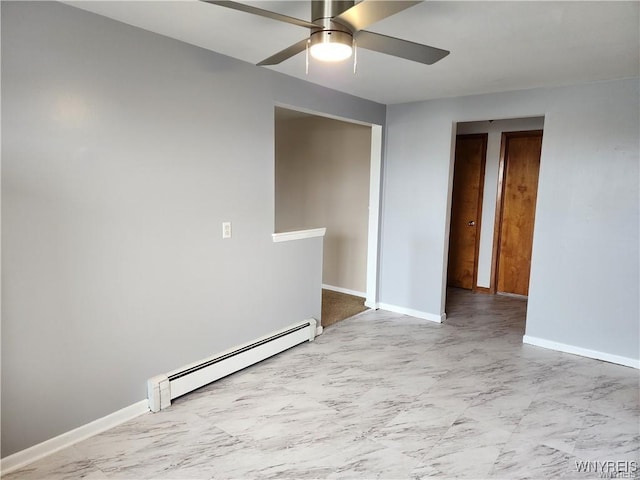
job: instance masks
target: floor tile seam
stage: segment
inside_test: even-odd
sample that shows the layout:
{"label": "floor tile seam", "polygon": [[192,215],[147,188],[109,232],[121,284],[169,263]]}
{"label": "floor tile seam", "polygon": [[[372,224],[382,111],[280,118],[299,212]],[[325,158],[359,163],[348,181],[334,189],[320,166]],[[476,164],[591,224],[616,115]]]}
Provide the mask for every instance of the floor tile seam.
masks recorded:
{"label": "floor tile seam", "polygon": [[577,436],[576,439],[573,443],[572,441],[572,446],[569,450],[565,449],[560,446],[556,445],[552,445],[548,442],[544,441],[541,442],[541,446],[542,445],[560,452],[564,453],[573,457],[575,457],[575,453],[577,440]]}
{"label": "floor tile seam", "polygon": [[[570,456],[574,458],[578,458],[575,454],[575,442],[570,452],[561,448],[557,445],[552,445],[547,441],[538,439],[532,440],[527,438],[522,442],[517,442],[518,447],[523,445],[533,447],[538,447],[542,446]],[[507,448],[513,448],[512,446],[517,439],[518,436],[526,434],[516,429],[512,433],[505,444],[502,447],[498,459],[503,454],[508,452]]]}
{"label": "floor tile seam", "polygon": [[[518,414],[518,419],[516,424],[512,426],[511,432],[513,433],[520,425],[522,421],[526,414],[526,412],[530,407],[533,402],[533,397],[529,397],[529,401],[526,407],[522,408]],[[497,413],[502,413],[505,411],[501,409],[497,411],[499,412]]]}
{"label": "floor tile seam", "polygon": [[[538,439],[531,442],[531,444],[542,445],[552,449],[557,450],[570,455],[574,455],[575,448],[580,434],[580,428],[578,428],[578,433],[575,437],[575,440],[571,442],[572,446],[570,451],[560,448],[556,445],[552,445],[544,439]],[[527,436],[527,431],[522,428],[522,420],[526,417],[523,415],[517,425],[515,426],[511,436],[510,435],[509,442],[510,442],[513,436],[521,435],[527,437],[526,443],[529,439]]]}
{"label": "floor tile seam", "polygon": [[258,442],[251,436],[247,436],[245,432],[241,432],[240,434],[231,433],[226,429],[219,425],[213,424],[214,427],[220,430],[236,441],[239,448],[246,449],[246,448],[260,450],[258,446]]}
{"label": "floor tile seam", "polygon": [[[635,382],[629,383],[627,379],[617,379],[619,380],[614,380],[605,384],[601,382],[596,383],[594,382],[592,397],[592,401],[605,401],[610,400],[611,396],[626,394],[628,392],[632,392],[636,394],[635,399],[638,400],[637,394],[640,390],[640,385],[636,385]],[[609,389],[612,390],[604,394],[601,393],[597,395],[597,390]]]}
{"label": "floor tile seam", "polygon": [[[424,463],[430,452],[437,448],[441,443],[446,435],[455,427],[457,422],[462,418],[469,418],[480,424],[487,426],[486,422],[480,421],[470,416],[466,416],[465,413],[468,408],[467,408],[458,415],[451,423],[447,429],[442,432],[439,436],[437,440],[432,446],[420,459],[420,463]],[[492,445],[483,445],[486,446],[497,446],[497,443]]]}
{"label": "floor tile seam", "polygon": [[101,474],[106,478],[110,478],[109,476],[104,470],[97,466],[94,460],[89,460],[91,467],[94,471],[94,472],[97,471]]}
{"label": "floor tile seam", "polygon": [[[605,417],[615,420],[625,422],[629,421],[629,417],[634,415],[632,414],[626,415],[622,415],[616,411],[612,413],[606,412],[608,413],[602,413],[602,411],[596,410],[591,407],[592,403],[590,401],[588,406],[583,409],[591,414],[599,415]],[[640,416],[635,415],[636,420],[640,422]],[[584,422],[587,418],[587,415],[585,415]]]}
{"label": "floor tile seam", "polygon": [[[566,407],[575,408],[583,410],[587,410],[587,407],[579,405],[569,400],[566,400],[562,398],[548,397],[541,397],[537,394],[533,401],[538,401],[542,402],[545,401],[552,401],[560,404]],[[592,413],[597,413],[596,411]]]}
{"label": "floor tile seam", "polygon": [[[522,423],[525,418],[529,415],[525,412],[525,413],[521,418],[517,424],[514,429],[514,434],[519,434],[526,435],[526,434],[528,430]],[[536,412],[531,412],[534,413]],[[558,425],[553,425],[556,426]]]}
{"label": "floor tile seam", "polygon": [[422,461],[422,457],[416,457],[412,455],[406,453],[402,449],[395,446],[390,446],[382,442],[378,439],[370,437],[368,434],[366,434],[360,438],[362,438],[379,446],[384,449],[390,450],[398,454],[412,459],[416,463],[412,470],[419,466]]}
{"label": "floor tile seam", "polygon": [[[590,406],[583,409],[589,414],[593,414],[608,418],[608,419],[621,422],[629,422],[629,416],[619,416],[619,414],[612,415],[607,413],[603,413],[600,411],[592,410]],[[583,422],[581,426],[581,430],[588,428],[583,424],[587,422],[588,415],[584,415]],[[639,435],[640,433],[640,416],[635,416],[636,421],[639,426]]]}
{"label": "floor tile seam", "polygon": [[[494,428],[497,430],[501,430],[509,434],[509,435],[502,445],[501,452],[504,447],[510,443],[512,438],[516,435],[523,433],[519,431],[522,420],[525,416],[523,411],[523,414],[518,421],[518,423],[512,426],[510,430],[507,430],[503,428]],[[474,415],[469,415],[469,419],[470,418],[483,425],[487,425],[487,422],[482,421],[477,419],[472,416]]]}
{"label": "floor tile seam", "polygon": [[10,477],[14,476],[18,473],[23,472],[32,472],[36,474],[39,468],[39,465],[44,464],[59,455],[69,455],[72,459],[61,467],[63,468],[72,465],[84,465],[84,470],[96,470],[106,477],[106,473],[98,467],[96,460],[88,455],[84,454],[82,450],[78,448],[78,444],[72,444],[56,452],[50,456],[45,457],[29,465],[27,465],[9,474]]}
{"label": "floor tile seam", "polygon": [[529,396],[530,401],[529,401],[528,405],[524,408],[523,409],[523,414],[521,418],[521,421],[524,416],[525,416],[527,411],[531,408],[531,405],[535,402],[539,395],[540,391],[540,384],[536,384],[535,388],[535,392]]}
{"label": "floor tile seam", "polygon": [[98,466],[98,459],[95,458],[87,453],[82,452],[84,451],[80,447],[82,442],[78,443],[80,444],[75,444],[68,447],[68,451],[73,451],[74,457],[77,456],[88,461],[92,468],[96,470],[102,474],[106,478],[112,478],[108,473]]}
{"label": "floor tile seam", "polygon": [[460,416],[449,425],[449,427],[440,434],[437,439],[432,445],[419,459],[418,465],[423,464],[431,452],[438,446],[439,446],[444,437],[454,425],[456,421]]}
{"label": "floor tile seam", "polygon": [[490,471],[491,472],[495,469],[497,462],[497,460],[501,457],[503,453],[506,453],[505,450],[507,447],[511,445],[512,439],[516,434],[517,426],[511,433],[507,440],[506,441],[501,447],[500,452]]}
{"label": "floor tile seam", "polygon": [[[287,405],[275,411],[259,416],[252,416],[255,421],[254,426],[260,422],[275,425],[283,425],[283,422],[291,418],[292,414],[284,410],[290,405]],[[328,410],[332,410],[332,412],[316,412],[315,410],[311,413],[316,413],[318,414],[311,417],[313,418],[308,418],[298,419],[306,422],[313,421],[329,414],[337,414],[336,410],[328,406],[319,404],[319,405]],[[218,424],[214,423],[210,426],[217,428],[227,434],[236,437],[236,435],[223,428]],[[292,413],[294,415],[307,413],[305,410],[298,410]]]}
{"label": "floor tile seam", "polygon": [[[133,440],[125,440],[133,445],[124,453],[118,452],[110,456],[103,457],[91,452],[91,445],[84,445],[96,438],[99,434],[67,448],[72,449],[83,458],[88,460],[92,465],[106,475],[109,475],[98,465],[110,463],[114,459],[127,456],[135,456],[136,454],[149,448],[155,443],[166,438],[172,438],[176,433],[163,431],[141,438],[137,438]],[[109,440],[109,446],[114,440]]]}

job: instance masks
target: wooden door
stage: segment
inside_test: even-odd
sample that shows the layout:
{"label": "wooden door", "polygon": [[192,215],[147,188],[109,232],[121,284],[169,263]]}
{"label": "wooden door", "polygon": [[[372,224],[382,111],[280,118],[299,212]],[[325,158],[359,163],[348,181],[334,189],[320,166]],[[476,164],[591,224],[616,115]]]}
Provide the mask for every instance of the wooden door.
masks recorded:
{"label": "wooden door", "polygon": [[542,139],[542,131],[532,131],[528,132],[503,133],[501,163],[501,200],[499,201],[500,215],[495,216],[499,220],[497,258],[497,291],[522,295],[528,295],[537,191]]}
{"label": "wooden door", "polygon": [[487,141],[487,134],[472,134],[470,135],[458,135],[456,139],[450,230],[448,270],[447,285],[467,289],[475,289],[477,277],[477,263],[483,188]]}

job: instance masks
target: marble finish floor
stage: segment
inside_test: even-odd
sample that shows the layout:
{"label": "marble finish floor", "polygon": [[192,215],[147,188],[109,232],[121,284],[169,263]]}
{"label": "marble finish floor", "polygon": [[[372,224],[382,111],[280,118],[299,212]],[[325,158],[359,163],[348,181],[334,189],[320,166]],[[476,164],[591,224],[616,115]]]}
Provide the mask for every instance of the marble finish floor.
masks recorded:
{"label": "marble finish floor", "polygon": [[449,294],[448,321],[442,325],[383,311],[369,311],[334,325],[312,343],[306,343],[183,397],[161,412],[142,416],[3,477],[7,479],[80,479],[374,478],[393,479],[442,478],[500,478],[504,479],[601,478],[592,463],[590,473],[577,472],[576,461],[640,462],[638,370],[521,344],[526,303],[521,299],[453,291]]}

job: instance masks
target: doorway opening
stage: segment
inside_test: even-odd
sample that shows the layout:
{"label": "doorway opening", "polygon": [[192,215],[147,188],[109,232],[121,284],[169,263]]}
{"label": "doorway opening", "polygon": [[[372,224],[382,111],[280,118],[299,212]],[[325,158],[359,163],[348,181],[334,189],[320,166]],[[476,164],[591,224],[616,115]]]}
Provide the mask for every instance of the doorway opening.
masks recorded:
{"label": "doorway opening", "polygon": [[323,304],[321,322],[324,327],[364,310],[377,303],[377,250],[381,153],[381,127],[286,107],[275,106],[275,214],[274,225],[276,233],[326,227],[324,242],[322,293]]}
{"label": "doorway opening", "polygon": [[448,257],[446,311],[450,320],[461,304],[473,305],[479,301],[486,306],[497,300],[474,300],[469,294],[474,293],[497,294],[514,296],[526,302],[530,274],[539,166],[540,162],[544,117],[527,118],[457,123],[456,128]]}

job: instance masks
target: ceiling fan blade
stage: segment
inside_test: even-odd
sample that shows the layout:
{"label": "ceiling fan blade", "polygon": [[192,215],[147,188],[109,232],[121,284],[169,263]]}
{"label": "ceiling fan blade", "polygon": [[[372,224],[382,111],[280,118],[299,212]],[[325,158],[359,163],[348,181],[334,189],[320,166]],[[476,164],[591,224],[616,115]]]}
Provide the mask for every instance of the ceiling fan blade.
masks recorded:
{"label": "ceiling fan blade", "polygon": [[449,51],[408,41],[388,36],[367,31],[361,31],[356,34],[356,44],[360,47],[378,52],[430,65],[440,60],[449,54]]}
{"label": "ceiling fan blade", "polygon": [[420,1],[395,1],[364,0],[338,15],[332,20],[350,28],[352,32],[356,32],[365,28],[372,24],[397,13],[422,2]]}
{"label": "ceiling fan blade", "polygon": [[257,15],[279,21],[307,28],[318,28],[318,25],[307,21],[262,9],[238,2],[222,0],[200,0],[204,2],[217,5],[240,11]]}
{"label": "ceiling fan blade", "polygon": [[271,65],[275,65],[280,63],[289,58],[294,56],[299,53],[305,50],[308,42],[308,38],[306,38],[290,46],[266,59],[257,64],[258,66]]}

